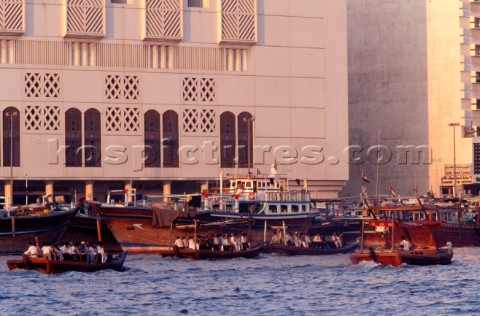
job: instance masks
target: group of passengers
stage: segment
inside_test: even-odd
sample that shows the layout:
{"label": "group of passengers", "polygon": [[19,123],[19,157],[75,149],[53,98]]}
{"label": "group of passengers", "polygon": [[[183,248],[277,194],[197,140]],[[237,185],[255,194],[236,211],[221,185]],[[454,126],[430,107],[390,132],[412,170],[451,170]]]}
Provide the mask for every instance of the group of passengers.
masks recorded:
{"label": "group of passengers", "polygon": [[73,243],[74,242],[64,242],[60,243],[55,241],[50,243],[44,242],[41,247],[35,245],[31,242],[28,243],[28,247],[24,254],[30,258],[44,258],[49,260],[66,261],[73,261],[89,263],[104,263],[111,260],[111,255],[108,255],[105,250],[103,242],[93,242],[85,241]]}
{"label": "group of passengers", "polygon": [[189,236],[188,241],[185,235],[183,238],[177,237],[175,241],[175,246],[180,249],[204,250],[221,251],[241,251],[249,249],[249,244],[246,232],[241,234],[242,235],[236,234],[222,234],[203,236],[198,236],[197,240],[195,241],[193,236]]}
{"label": "group of passengers", "polygon": [[293,235],[290,231],[286,233],[285,240],[280,229],[273,234],[272,240],[271,240],[273,244],[282,244],[284,243],[288,246],[292,246],[309,248],[326,249],[331,249],[344,247],[345,245],[343,238],[343,234],[337,235],[335,232],[331,235],[322,236],[317,233],[313,237],[308,233],[301,233],[295,232]]}

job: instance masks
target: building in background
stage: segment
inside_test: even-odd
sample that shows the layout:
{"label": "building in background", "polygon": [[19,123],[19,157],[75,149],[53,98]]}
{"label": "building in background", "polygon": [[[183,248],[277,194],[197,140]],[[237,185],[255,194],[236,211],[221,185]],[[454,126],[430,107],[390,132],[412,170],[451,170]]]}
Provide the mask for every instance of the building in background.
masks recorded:
{"label": "building in background", "polygon": [[292,187],[298,186],[296,179],[305,180],[318,197],[335,197],[348,177],[348,166],[343,150],[348,145],[346,1],[342,0],[86,0],[44,1],[0,0],[0,111],[3,117],[0,123],[0,175],[4,180],[5,196],[12,197],[10,178],[14,179],[14,195],[57,194],[103,200],[106,190],[134,188],[143,194],[197,192],[207,180],[214,186],[222,170],[226,174],[254,172],[269,173],[271,165],[276,162],[278,173],[287,176]]}
{"label": "building in background", "polygon": [[[414,195],[416,187],[420,195],[432,190],[435,194],[452,192],[452,188],[444,187],[445,166],[454,164],[454,128],[455,132],[455,156],[457,164],[472,164],[472,150],[471,139],[463,138],[462,126],[470,125],[469,115],[465,113],[464,86],[461,78],[464,62],[461,51],[463,41],[460,17],[464,14],[461,1],[443,0],[398,1],[394,0],[349,0],[348,5],[349,127],[349,136],[351,149],[350,180],[341,195],[359,195],[362,171],[369,179],[368,194],[389,194],[389,185],[400,195]],[[460,123],[458,127],[448,126],[452,123]],[[478,5],[471,0],[469,5]],[[465,7],[470,1],[463,1]],[[458,183],[458,193],[461,187]]]}

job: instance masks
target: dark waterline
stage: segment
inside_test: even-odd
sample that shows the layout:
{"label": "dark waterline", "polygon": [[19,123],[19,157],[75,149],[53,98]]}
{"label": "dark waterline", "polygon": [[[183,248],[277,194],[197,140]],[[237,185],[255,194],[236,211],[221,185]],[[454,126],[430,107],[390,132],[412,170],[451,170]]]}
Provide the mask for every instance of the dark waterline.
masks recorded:
{"label": "dark waterline", "polygon": [[371,315],[400,313],[404,315],[446,315],[457,314],[470,315],[480,313],[480,248],[455,249],[454,262],[448,266],[415,267],[411,266],[390,267],[366,263],[351,266],[347,255],[340,255],[317,257],[286,257],[263,255],[258,259],[239,259],[223,261],[198,261],[164,258],[154,255],[130,255],[127,259],[124,272],[105,271],[89,274],[72,272],[60,275],[45,275],[32,271],[8,271],[5,262],[8,257],[0,257],[0,315],[124,315],[128,314],[157,315],[246,315],[344,315],[348,314]]}

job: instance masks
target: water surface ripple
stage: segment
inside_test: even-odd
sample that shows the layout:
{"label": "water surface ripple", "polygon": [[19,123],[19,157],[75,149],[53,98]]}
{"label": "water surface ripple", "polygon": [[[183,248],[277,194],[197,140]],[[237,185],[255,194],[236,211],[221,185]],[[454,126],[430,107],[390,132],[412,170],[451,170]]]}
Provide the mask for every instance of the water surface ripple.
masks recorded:
{"label": "water surface ripple", "polygon": [[45,275],[32,271],[8,271],[5,262],[8,257],[0,257],[0,315],[116,315],[131,314],[154,315],[237,315],[241,314],[264,315],[341,315],[350,314],[363,315],[400,313],[404,315],[471,315],[480,313],[480,248],[455,248],[454,262],[448,266],[432,266],[426,267],[406,266],[392,267],[365,263],[358,265],[351,265],[346,255],[310,257],[286,257],[271,255],[262,255],[258,260],[239,259],[223,261],[199,261],[162,258],[156,255],[130,255],[127,259],[124,272],[104,271],[90,274],[73,272],[57,275]]}

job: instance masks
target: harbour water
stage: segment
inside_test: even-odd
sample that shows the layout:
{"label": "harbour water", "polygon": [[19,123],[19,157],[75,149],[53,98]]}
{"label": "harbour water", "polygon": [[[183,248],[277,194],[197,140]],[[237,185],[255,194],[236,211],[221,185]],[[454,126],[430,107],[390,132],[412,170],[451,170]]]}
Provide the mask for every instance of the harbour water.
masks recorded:
{"label": "harbour water", "polygon": [[347,255],[284,257],[264,254],[259,259],[239,259],[223,261],[199,261],[164,258],[154,255],[130,255],[125,263],[126,272],[105,271],[89,274],[73,272],[57,275],[45,275],[32,271],[8,271],[5,262],[8,257],[0,257],[0,315],[220,315],[382,315],[400,313],[404,315],[467,315],[480,314],[480,248],[456,248],[452,265],[420,267],[403,265],[398,267],[383,266],[365,262],[359,265],[351,265]]}

